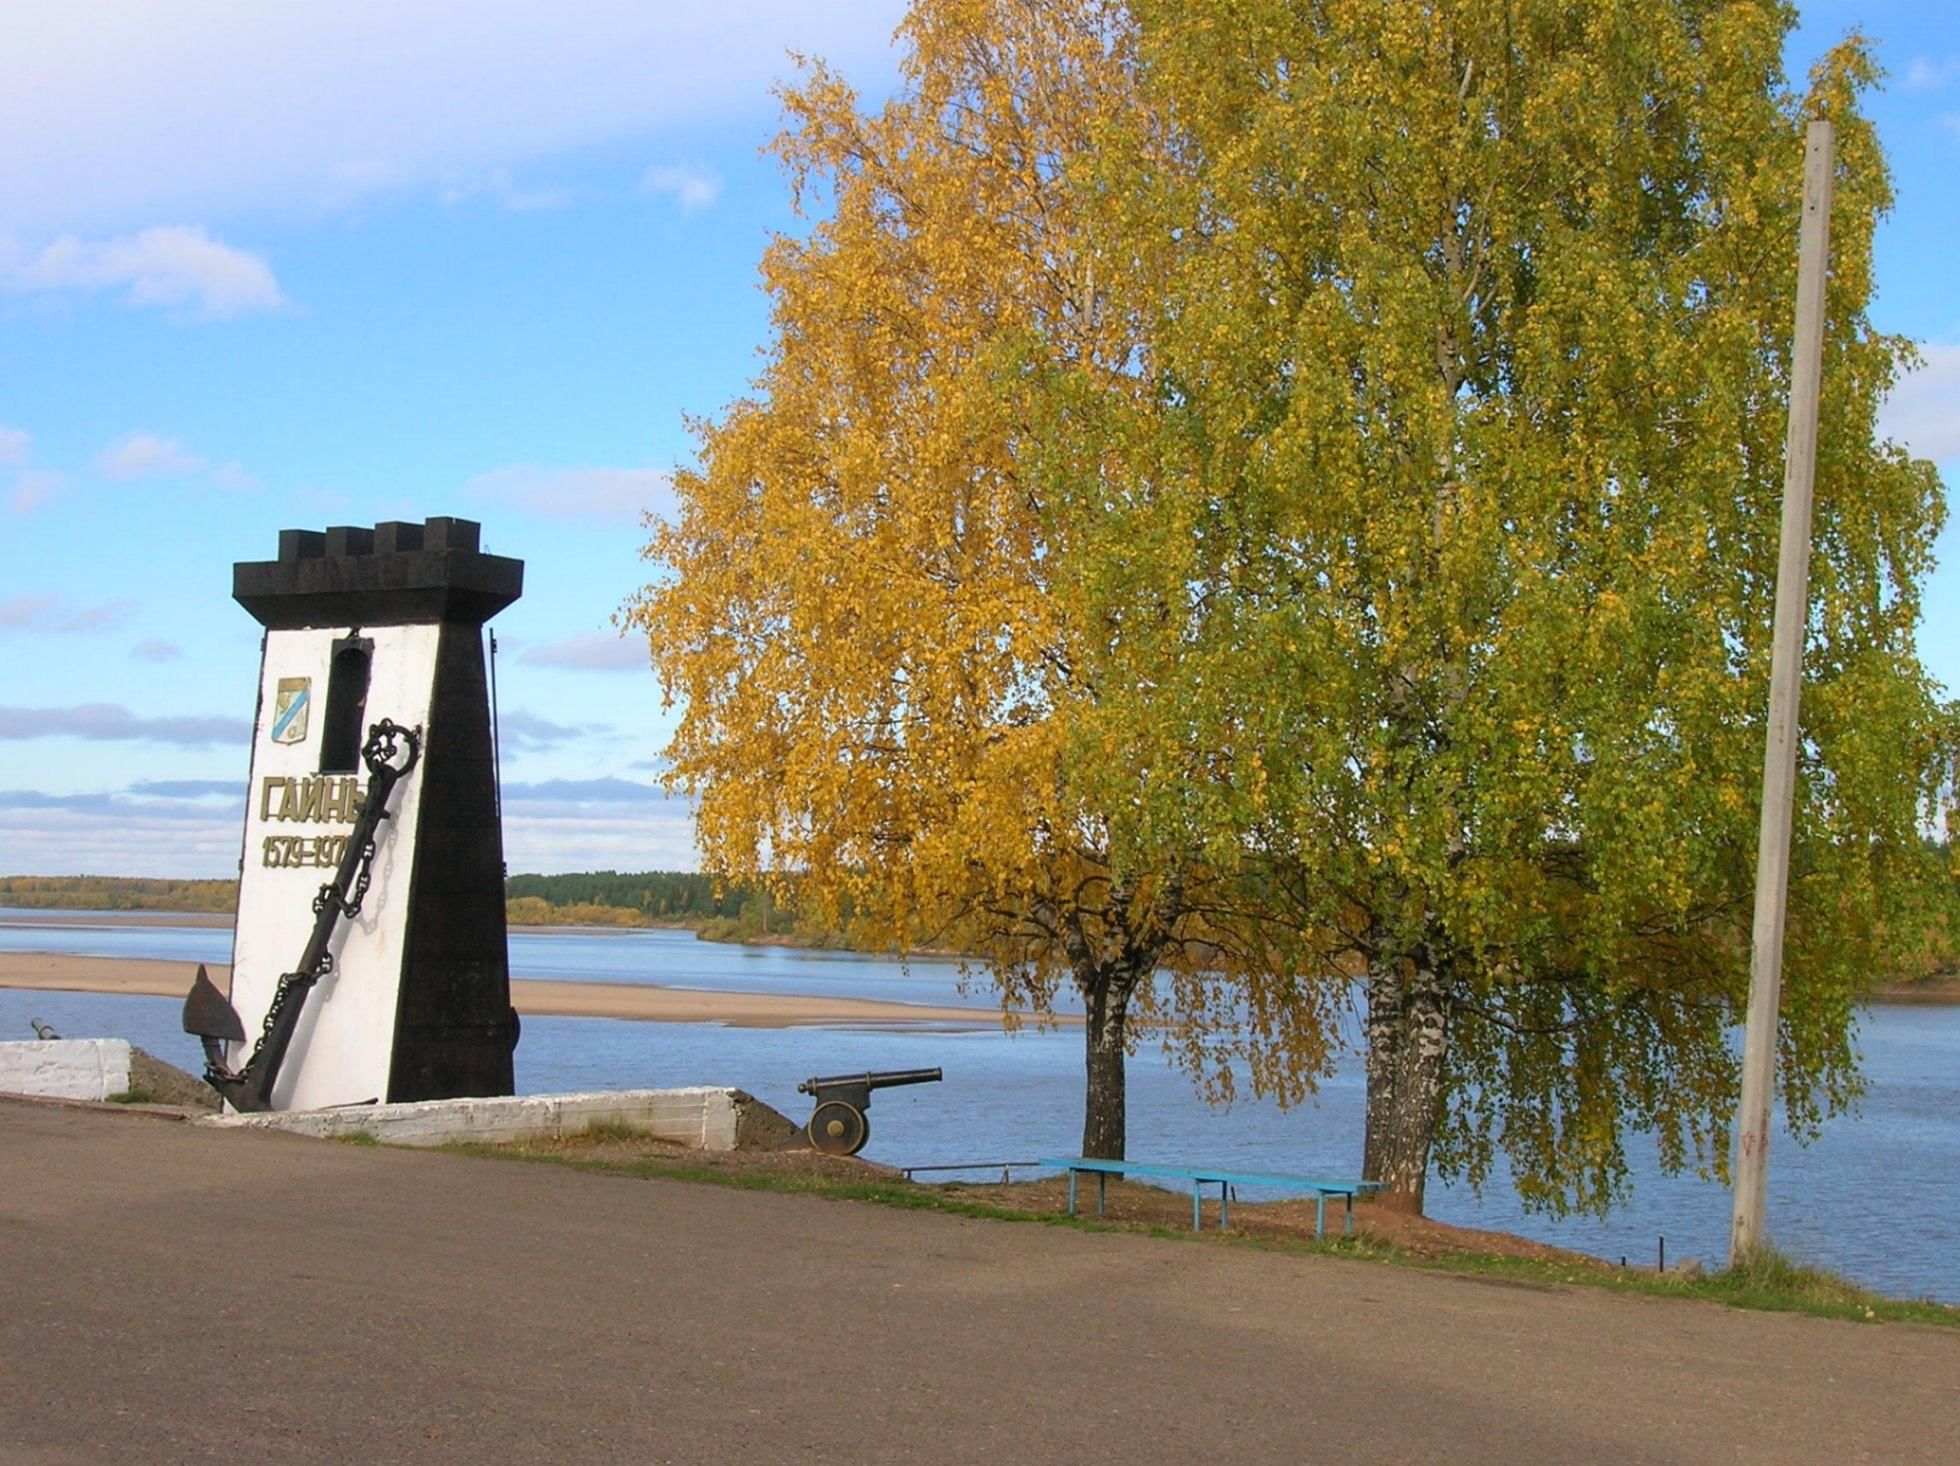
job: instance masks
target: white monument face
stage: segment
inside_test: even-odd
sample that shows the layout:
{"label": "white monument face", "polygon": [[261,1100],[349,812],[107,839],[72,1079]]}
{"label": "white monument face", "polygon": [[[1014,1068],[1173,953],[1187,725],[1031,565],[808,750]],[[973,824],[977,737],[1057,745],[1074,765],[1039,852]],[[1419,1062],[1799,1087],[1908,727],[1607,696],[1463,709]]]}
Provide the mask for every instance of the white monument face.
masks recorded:
{"label": "white monument face", "polygon": [[[346,725],[329,728],[334,695],[349,699],[348,679],[366,672],[360,733],[382,716],[413,730],[428,727],[439,629],[432,624],[363,629],[352,639],[344,628],[269,631],[265,641],[234,944],[231,1001],[248,1036],[229,1050],[233,1069],[246,1065],[281,976],[297,964],[315,925],[314,898],[338,868],[369,781],[356,744],[328,747]],[[402,878],[415,841],[423,784],[418,767],[398,784],[377,835],[371,882],[358,915],[340,921],[328,947],[335,965],[310,994],[269,1098],[274,1109],[309,1109],[382,1100],[388,1093],[399,984],[406,938],[408,881]]]}
{"label": "white monument face", "polygon": [[479,554],[474,523],[438,518],[425,523],[282,534],[279,560],[236,565],[233,594],[265,627],[229,1000],[201,977],[186,1004],[185,1028],[204,1038],[211,1083],[235,1109],[289,1109],[511,1093],[516,1020],[509,1006],[501,836],[481,638],[481,624],[521,593],[522,562]]}

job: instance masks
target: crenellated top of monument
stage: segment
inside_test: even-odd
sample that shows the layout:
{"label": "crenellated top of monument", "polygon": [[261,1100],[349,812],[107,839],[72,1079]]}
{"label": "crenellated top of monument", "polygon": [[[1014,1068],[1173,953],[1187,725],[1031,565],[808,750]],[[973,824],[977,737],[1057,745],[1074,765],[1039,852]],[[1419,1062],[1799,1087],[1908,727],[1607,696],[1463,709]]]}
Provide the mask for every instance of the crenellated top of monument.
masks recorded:
{"label": "crenellated top of monument", "polygon": [[420,523],[389,521],[371,527],[337,526],[322,530],[282,529],[277,560],[234,563],[233,598],[268,629],[452,622],[479,626],[522,595],[523,561],[480,552],[480,526],[474,521],[443,516]]}

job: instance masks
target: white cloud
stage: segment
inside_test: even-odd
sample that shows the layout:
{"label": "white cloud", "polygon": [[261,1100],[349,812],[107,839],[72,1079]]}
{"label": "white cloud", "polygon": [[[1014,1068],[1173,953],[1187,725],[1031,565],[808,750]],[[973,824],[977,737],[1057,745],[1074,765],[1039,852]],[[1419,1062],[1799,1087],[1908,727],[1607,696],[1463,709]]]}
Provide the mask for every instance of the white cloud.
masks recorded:
{"label": "white cloud", "polygon": [[483,177],[448,184],[441,191],[442,202],[453,206],[484,197],[506,212],[517,213],[559,209],[569,206],[574,198],[572,190],[563,187],[522,188],[517,185],[508,169],[496,168]]}
{"label": "white cloud", "polygon": [[692,164],[656,165],[648,169],[642,180],[642,187],[651,192],[673,196],[683,214],[692,213],[712,205],[719,200],[723,184],[721,177],[711,171]]}
{"label": "white cloud", "polygon": [[24,631],[63,634],[87,633],[111,629],[126,622],[136,611],[136,602],[125,599],[98,605],[71,607],[60,593],[39,593],[19,596],[0,601],[0,631]]}
{"label": "white cloud", "polygon": [[176,800],[224,799],[236,806],[243,791],[237,779],[163,779],[138,781],[129,785],[125,793],[134,796]]}
{"label": "white cloud", "polygon": [[608,731],[601,725],[570,725],[557,723],[524,710],[501,711],[497,721],[496,733],[502,748],[506,750],[545,750],[583,738],[591,734]]}
{"label": "white cloud", "polygon": [[175,644],[161,639],[147,639],[132,647],[129,654],[131,659],[153,663],[162,663],[179,660],[184,656],[182,648]]}
{"label": "white cloud", "polygon": [[32,512],[51,500],[65,484],[65,476],[57,472],[41,470],[29,470],[18,475],[9,496],[8,511],[12,516],[22,516]]}
{"label": "white cloud", "polygon": [[[231,779],[167,779],[138,782],[121,789],[57,794],[31,790],[0,790],[0,870],[61,874],[98,873],[185,877],[228,875],[235,870],[245,784],[243,771]],[[503,790],[504,842],[509,868],[516,873],[603,869],[693,869],[698,865],[691,802],[640,781],[602,777],[506,783]]]}
{"label": "white cloud", "polygon": [[696,869],[699,861],[691,800],[666,794],[650,784],[613,778],[506,784],[504,791],[504,834],[507,865],[514,872],[548,872],[605,869]]}
{"label": "white cloud", "polygon": [[[144,797],[141,790],[115,795],[39,796],[27,791],[0,791],[0,870],[60,874],[104,873],[173,878],[222,877],[235,873],[243,800]],[[691,808],[681,801],[609,805],[597,801],[525,806],[506,800],[503,844],[510,871],[547,873],[601,869],[696,869],[698,865]],[[242,791],[243,774],[233,787]]]}
{"label": "white cloud", "polygon": [[157,743],[188,747],[244,745],[250,731],[239,719],[228,716],[185,716],[141,717],[121,705],[87,704],[64,707],[37,708],[0,706],[0,740],[9,741],[56,737],[68,737],[91,741],[123,741]]}
{"label": "white cloud", "polygon": [[589,519],[637,523],[644,512],[665,513],[674,505],[668,473],[652,468],[629,469],[585,466],[554,468],[527,464],[504,467],[475,477],[462,486],[462,493],[530,513],[558,519]]}
{"label": "white cloud", "polygon": [[26,461],[31,440],[30,434],[22,430],[0,425],[0,463],[19,463]]}
{"label": "white cloud", "polygon": [[648,671],[650,664],[648,650],[643,637],[600,633],[575,635],[563,641],[531,647],[522,653],[520,660],[529,665],[579,670],[629,671]]}
{"label": "white cloud", "polygon": [[10,26],[0,68],[0,231],[122,230],[162,218],[214,218],[245,209],[311,209],[352,199],[377,188],[441,185],[578,147],[626,141],[744,116],[767,127],[777,112],[770,85],[793,72],[789,51],[827,58],[875,94],[894,74],[889,39],[905,0],[813,4],[808,0],[723,0],[711,6],[650,4],[645,0],[585,0],[570,9],[521,0],[338,0],[333,4],[238,5],[234,0],[175,0],[169,5],[132,5],[126,0],[66,0],[32,7],[32,22]]}
{"label": "white cloud", "polygon": [[120,875],[182,878],[224,876],[235,872],[243,805],[244,778],[242,771],[227,805],[204,798],[175,796],[137,786],[124,793],[47,794],[21,790],[0,790],[0,869],[63,874],[110,872]]}
{"label": "white cloud", "polygon": [[1921,91],[1941,89],[1960,76],[1960,57],[1952,55],[1936,58],[1920,55],[1912,58],[1907,68],[1902,85],[1903,89],[1909,91]]}
{"label": "white cloud", "polygon": [[1879,433],[1906,446],[1916,455],[1939,463],[1960,459],[1960,344],[1931,344],[1920,347],[1922,365],[1896,385],[1879,414]]}
{"label": "white cloud", "polygon": [[59,605],[61,597],[54,592],[14,597],[0,602],[0,630],[36,629]]}
{"label": "white cloud", "polygon": [[13,293],[122,291],[125,304],[147,307],[186,308],[196,315],[221,318],[282,306],[285,297],[265,259],[212,238],[203,228],[177,225],[146,228],[133,234],[91,243],[67,233],[35,250],[12,238],[0,237],[0,289]]}
{"label": "white cloud", "polygon": [[184,448],[180,442],[146,432],[133,432],[116,439],[99,452],[94,460],[94,468],[105,477],[121,480],[158,476],[180,476],[195,472],[204,466],[205,460]]}
{"label": "white cloud", "polygon": [[554,779],[506,784],[502,791],[505,802],[515,808],[523,808],[535,813],[554,811],[563,812],[591,805],[643,805],[686,801],[680,796],[671,795],[653,783],[604,776],[584,779]]}

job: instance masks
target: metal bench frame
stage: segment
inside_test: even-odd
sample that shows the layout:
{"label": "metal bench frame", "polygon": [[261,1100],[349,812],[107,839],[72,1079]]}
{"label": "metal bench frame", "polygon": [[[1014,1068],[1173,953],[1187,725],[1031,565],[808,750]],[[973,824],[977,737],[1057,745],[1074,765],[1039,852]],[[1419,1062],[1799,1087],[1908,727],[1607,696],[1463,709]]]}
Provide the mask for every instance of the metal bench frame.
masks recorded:
{"label": "metal bench frame", "polygon": [[1316,1238],[1325,1237],[1325,1205],[1330,1196],[1341,1196],[1345,1202],[1345,1233],[1353,1233],[1353,1196],[1381,1189],[1380,1183],[1361,1179],[1324,1179],[1269,1173],[1254,1173],[1161,1164],[1073,1157],[1043,1159],[1039,1164],[1068,1172],[1068,1215],[1076,1214],[1078,1176],[1087,1172],[1098,1177],[1097,1216],[1104,1215],[1108,1176],[1139,1175],[1191,1181],[1193,1230],[1201,1232],[1203,1187],[1216,1183],[1220,1188],[1219,1229],[1229,1226],[1230,1188],[1237,1184],[1314,1192],[1316,1204]]}

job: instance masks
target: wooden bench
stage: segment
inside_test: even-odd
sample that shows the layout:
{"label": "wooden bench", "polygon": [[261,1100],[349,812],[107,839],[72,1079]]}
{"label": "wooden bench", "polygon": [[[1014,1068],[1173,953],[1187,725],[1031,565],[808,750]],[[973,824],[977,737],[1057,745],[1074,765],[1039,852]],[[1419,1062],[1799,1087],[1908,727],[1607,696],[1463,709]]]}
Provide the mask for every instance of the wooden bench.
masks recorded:
{"label": "wooden bench", "polygon": [[1078,1176],[1087,1172],[1098,1175],[1098,1216],[1105,1212],[1107,1177],[1128,1175],[1187,1180],[1192,1183],[1193,1230],[1202,1230],[1201,1208],[1202,1188],[1212,1183],[1220,1186],[1219,1228],[1228,1226],[1230,1189],[1234,1185],[1258,1186],[1314,1192],[1316,1201],[1316,1238],[1324,1236],[1325,1205],[1329,1196],[1343,1197],[1346,1207],[1346,1233],[1353,1233],[1353,1196],[1381,1189],[1378,1182],[1361,1179],[1330,1179],[1114,1160],[1075,1157],[1042,1159],[1040,1165],[1068,1171],[1068,1214],[1075,1215]]}

